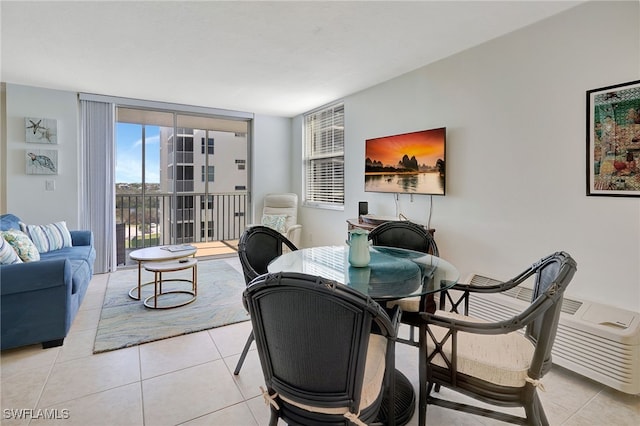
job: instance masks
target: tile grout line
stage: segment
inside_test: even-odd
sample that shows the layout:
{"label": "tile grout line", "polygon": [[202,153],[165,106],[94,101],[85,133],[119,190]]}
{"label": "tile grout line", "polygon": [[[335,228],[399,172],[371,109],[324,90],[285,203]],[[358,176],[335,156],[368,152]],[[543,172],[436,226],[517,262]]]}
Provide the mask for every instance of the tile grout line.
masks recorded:
{"label": "tile grout line", "polygon": [[586,409],[588,405],[594,401],[597,397],[601,395],[605,388],[603,387],[602,387],[590,398],[581,406],[565,420],[562,424],[562,425],[566,424],[575,417],[581,412],[585,409]]}
{"label": "tile grout line", "polygon": [[[37,397],[34,409],[43,408],[47,407],[40,407],[40,402],[48,383],[54,369],[62,352],[62,346],[59,346],[57,352],[57,353],[54,359],[49,368],[49,370],[46,376],[43,384]],[[30,418],[27,424],[30,425],[34,418]]]}

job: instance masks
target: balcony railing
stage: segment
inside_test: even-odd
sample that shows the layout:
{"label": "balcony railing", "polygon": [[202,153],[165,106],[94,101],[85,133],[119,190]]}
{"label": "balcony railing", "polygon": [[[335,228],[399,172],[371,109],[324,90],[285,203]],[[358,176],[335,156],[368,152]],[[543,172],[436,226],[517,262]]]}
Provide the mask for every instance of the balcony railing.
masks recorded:
{"label": "balcony railing", "polygon": [[171,244],[237,241],[246,228],[247,206],[247,192],[237,193],[179,193],[175,194],[155,192],[151,194],[116,194],[116,235],[118,264],[125,263],[128,251],[140,248]]}

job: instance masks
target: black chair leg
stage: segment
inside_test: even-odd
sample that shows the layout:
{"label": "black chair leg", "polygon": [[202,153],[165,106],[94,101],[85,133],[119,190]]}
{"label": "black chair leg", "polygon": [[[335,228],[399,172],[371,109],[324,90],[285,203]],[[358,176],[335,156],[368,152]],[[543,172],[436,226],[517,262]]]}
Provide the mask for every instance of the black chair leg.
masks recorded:
{"label": "black chair leg", "polygon": [[528,424],[535,425],[549,426],[549,423],[541,403],[537,394],[534,390],[531,400],[525,401],[524,406],[526,416]]}
{"label": "black chair leg", "polygon": [[425,325],[420,325],[419,327],[419,399],[418,404],[419,426],[426,426],[427,397],[429,392],[427,388],[427,334]]}
{"label": "black chair leg", "polygon": [[416,343],[415,336],[415,332],[414,334],[415,327],[411,325],[409,327],[409,340],[411,343],[412,345],[415,341]]}
{"label": "black chair leg", "polygon": [[279,417],[277,410],[272,406],[270,408],[271,412],[269,424],[269,426],[277,426],[278,421]]}
{"label": "black chair leg", "polygon": [[254,340],[254,337],[253,330],[248,337],[247,342],[246,342],[239,360],[234,371],[234,375],[238,375],[243,364],[247,354],[251,345]]}

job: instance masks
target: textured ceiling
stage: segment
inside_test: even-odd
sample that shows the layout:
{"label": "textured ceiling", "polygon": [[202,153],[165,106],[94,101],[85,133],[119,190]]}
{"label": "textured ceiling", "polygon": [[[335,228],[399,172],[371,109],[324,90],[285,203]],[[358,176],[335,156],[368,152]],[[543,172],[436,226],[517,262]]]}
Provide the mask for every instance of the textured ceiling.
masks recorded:
{"label": "textured ceiling", "polygon": [[363,1],[347,2],[325,1],[274,2],[268,1],[187,1],[177,2],[159,1],[1,2],[1,77],[4,82],[59,89],[285,116],[292,116],[390,79],[573,7],[582,1],[451,1]]}

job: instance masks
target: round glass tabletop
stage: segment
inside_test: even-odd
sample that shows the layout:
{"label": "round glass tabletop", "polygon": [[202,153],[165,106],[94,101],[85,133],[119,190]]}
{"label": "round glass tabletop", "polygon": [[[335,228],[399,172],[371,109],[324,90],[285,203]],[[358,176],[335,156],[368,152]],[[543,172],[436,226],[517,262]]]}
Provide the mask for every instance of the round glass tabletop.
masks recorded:
{"label": "round glass tabletop", "polygon": [[348,261],[349,246],[323,246],[302,249],[285,253],[271,262],[268,267],[268,272],[297,272],[325,277],[349,286],[377,300],[393,300],[432,293],[452,287],[459,280],[459,274],[456,268],[444,259],[423,253],[404,249],[376,246],[369,246],[371,260],[366,267],[352,267]]}

